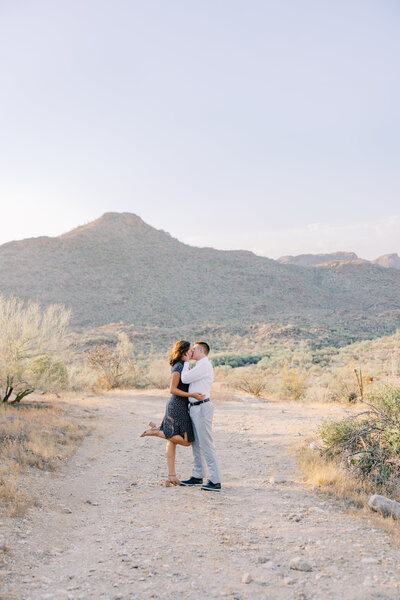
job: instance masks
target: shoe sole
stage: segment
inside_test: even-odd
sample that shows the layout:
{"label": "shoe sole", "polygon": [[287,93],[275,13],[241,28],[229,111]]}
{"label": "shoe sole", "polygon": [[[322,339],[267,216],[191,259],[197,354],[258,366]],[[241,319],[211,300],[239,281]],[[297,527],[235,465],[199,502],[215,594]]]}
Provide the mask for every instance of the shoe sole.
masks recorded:
{"label": "shoe sole", "polygon": [[221,491],[221,489],[217,489],[209,488],[202,487],[200,488],[204,491],[222,492]]}
{"label": "shoe sole", "polygon": [[189,487],[196,486],[200,486],[203,484],[197,483],[193,483],[191,484],[183,483],[181,481],[180,486]]}

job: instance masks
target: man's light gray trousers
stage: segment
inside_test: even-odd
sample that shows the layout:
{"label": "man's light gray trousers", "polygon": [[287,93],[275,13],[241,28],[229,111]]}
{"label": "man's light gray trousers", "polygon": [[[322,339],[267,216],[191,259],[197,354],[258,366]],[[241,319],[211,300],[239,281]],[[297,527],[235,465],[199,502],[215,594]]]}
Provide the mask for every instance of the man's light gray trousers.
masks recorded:
{"label": "man's light gray trousers", "polygon": [[212,435],[212,424],[214,409],[214,405],[211,401],[195,406],[190,406],[190,415],[193,425],[195,441],[192,444],[194,463],[192,475],[197,478],[202,478],[206,477],[207,467],[208,467],[209,478],[212,483],[221,483],[221,477],[215,448]]}

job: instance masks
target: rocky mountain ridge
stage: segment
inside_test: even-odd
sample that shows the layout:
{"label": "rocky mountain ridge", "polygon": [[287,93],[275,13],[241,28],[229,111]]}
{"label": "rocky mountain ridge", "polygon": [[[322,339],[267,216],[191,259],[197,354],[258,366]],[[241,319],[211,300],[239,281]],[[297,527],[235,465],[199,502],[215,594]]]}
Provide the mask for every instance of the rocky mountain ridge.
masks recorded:
{"label": "rocky mountain ridge", "polygon": [[210,327],[223,325],[238,332],[252,324],[274,323],[280,326],[291,324],[340,331],[351,339],[389,333],[400,325],[400,271],[385,268],[367,261],[353,260],[349,262],[341,260],[315,267],[286,264],[245,251],[223,251],[210,248],[196,248],[182,243],[164,231],[153,228],[137,216],[129,213],[107,213],[99,219],[56,238],[43,237],[11,242],[0,246],[0,289],[5,296],[17,296],[27,300],[37,300],[44,304],[61,303],[73,310],[73,326],[82,328],[99,327],[112,323],[127,323],[150,329],[191,327],[199,331],[205,324]]}
{"label": "rocky mountain ridge", "polygon": [[334,262],[346,262],[363,261],[378,265],[385,268],[391,268],[400,269],[400,258],[397,253],[388,254],[381,256],[374,260],[368,261],[359,258],[355,252],[336,252],[335,253],[317,254],[303,254],[294,256],[290,255],[280,257],[276,260],[283,264],[291,264],[308,267],[311,266],[320,266]]}

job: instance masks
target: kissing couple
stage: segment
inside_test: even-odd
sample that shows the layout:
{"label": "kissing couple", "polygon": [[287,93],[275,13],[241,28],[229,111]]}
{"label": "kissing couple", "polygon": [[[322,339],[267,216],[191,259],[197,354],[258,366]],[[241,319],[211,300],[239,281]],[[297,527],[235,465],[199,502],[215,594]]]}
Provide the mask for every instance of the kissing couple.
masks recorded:
{"label": "kissing couple", "polygon": [[[174,345],[169,360],[171,367],[171,380],[170,391],[172,395],[166,407],[165,417],[158,428],[153,421],[149,423],[150,428],[143,433],[140,437],[151,436],[167,440],[166,449],[166,456],[168,468],[167,486],[201,486],[201,490],[212,491],[221,491],[221,478],[212,433],[212,423],[214,407],[210,399],[210,389],[214,379],[213,367],[208,358],[210,347],[207,342],[196,342],[192,348],[189,341],[181,340]],[[194,461],[192,475],[189,479],[181,481],[177,478],[175,467],[176,445],[192,446],[193,456]],[[203,478],[206,477],[207,467],[209,475],[208,483],[203,483]],[[195,361],[195,365],[191,368],[190,361]]]}

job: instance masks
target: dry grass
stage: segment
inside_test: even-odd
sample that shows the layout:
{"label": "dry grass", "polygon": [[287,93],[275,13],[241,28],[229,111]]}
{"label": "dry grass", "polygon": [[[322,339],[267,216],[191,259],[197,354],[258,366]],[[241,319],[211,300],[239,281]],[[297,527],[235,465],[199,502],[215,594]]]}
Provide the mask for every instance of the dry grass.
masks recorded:
{"label": "dry grass", "polygon": [[148,368],[143,370],[142,380],[150,387],[154,387],[157,389],[167,389],[170,387],[171,375],[171,368],[167,359],[163,358],[161,359],[152,359],[147,367]]}
{"label": "dry grass", "polygon": [[298,462],[306,483],[321,489],[339,499],[344,499],[359,508],[367,506],[369,497],[376,492],[371,484],[363,481],[341,468],[339,464],[333,460],[329,461],[325,460],[317,451],[311,450],[306,446],[301,446],[298,455]]}
{"label": "dry grass", "polygon": [[0,504],[3,509],[5,509],[9,516],[23,516],[25,513],[29,505],[29,499],[27,494],[22,490],[18,484],[18,477],[19,471],[18,467],[11,468],[3,467],[0,472]]}
{"label": "dry grass", "polygon": [[384,530],[391,535],[392,541],[400,545],[400,531],[399,522],[391,517],[385,517],[377,513],[372,512],[368,505],[368,500],[370,496],[376,493],[388,496],[395,500],[400,501],[400,493],[396,495],[381,488],[377,490],[371,483],[364,481],[341,468],[336,461],[327,461],[316,451],[311,450],[304,445],[297,449],[298,463],[304,477],[305,482],[338,499],[345,501],[350,512],[356,517],[362,514],[371,519]]}
{"label": "dry grass", "polygon": [[37,469],[45,471],[54,470],[74,453],[77,445],[88,432],[88,427],[77,420],[74,415],[62,407],[43,402],[34,402],[24,405],[11,407],[7,406],[0,406],[0,505],[12,516],[22,516],[33,500],[22,488],[21,481],[23,475],[31,469]]}

